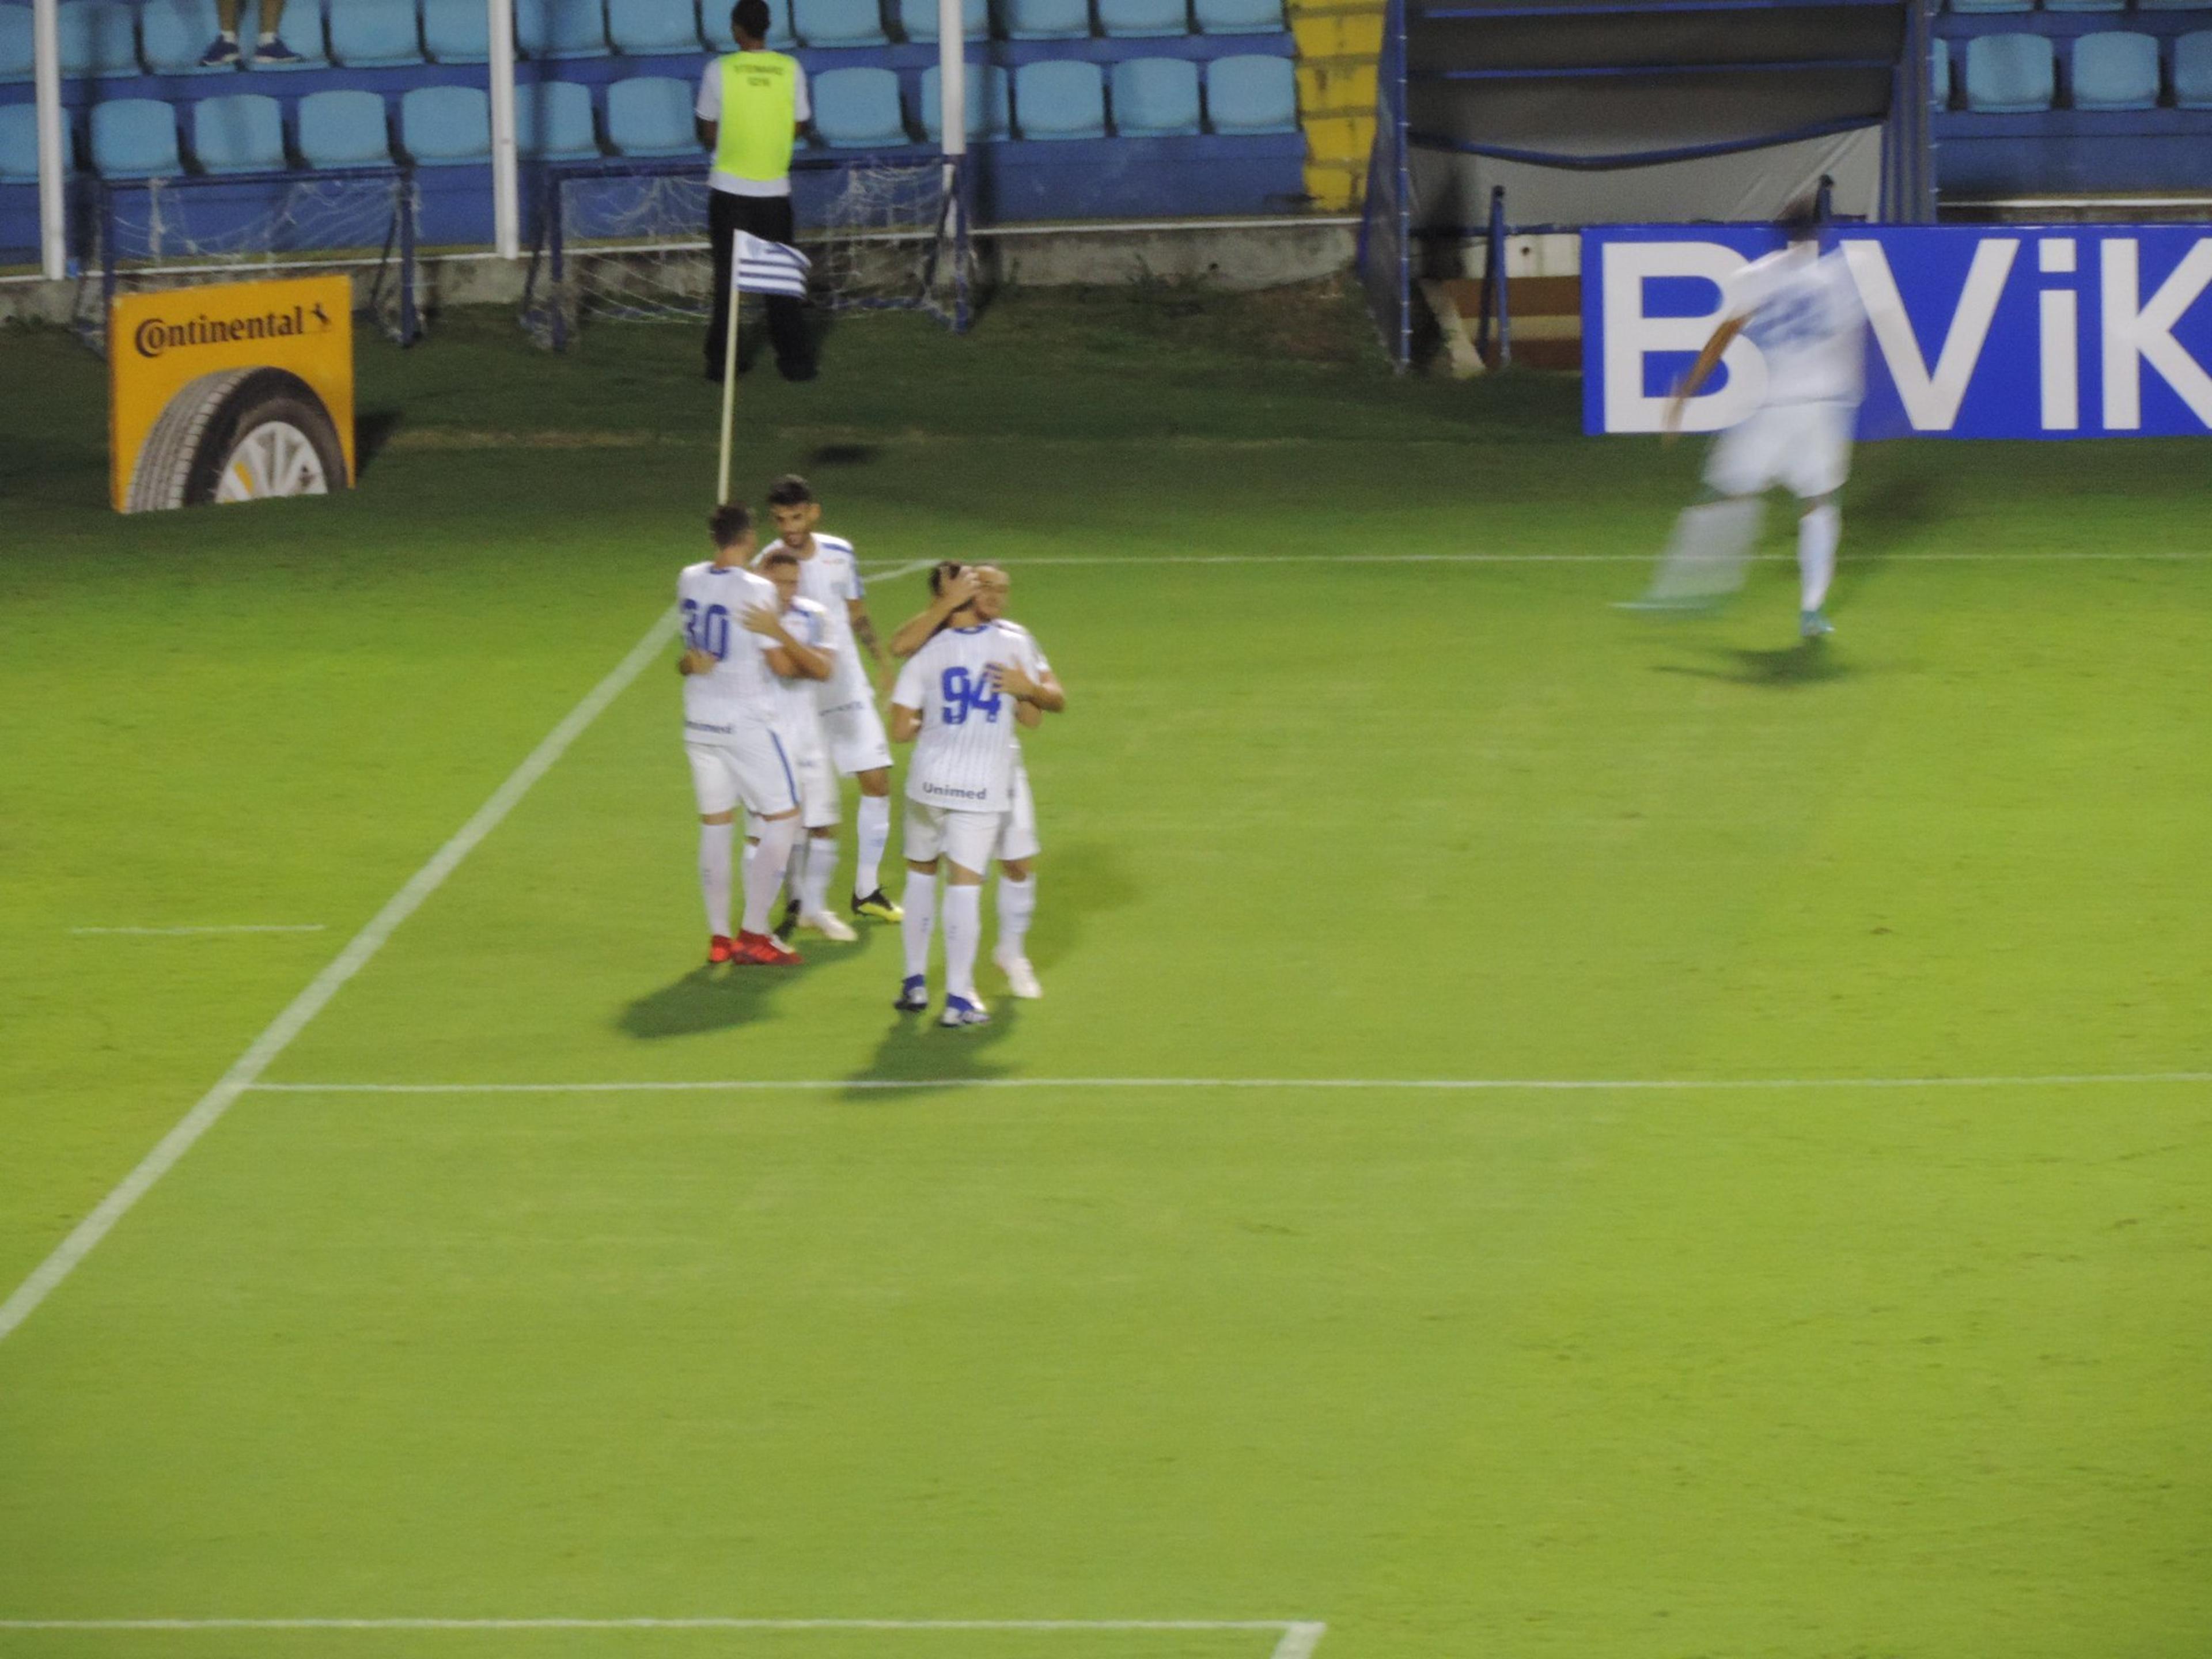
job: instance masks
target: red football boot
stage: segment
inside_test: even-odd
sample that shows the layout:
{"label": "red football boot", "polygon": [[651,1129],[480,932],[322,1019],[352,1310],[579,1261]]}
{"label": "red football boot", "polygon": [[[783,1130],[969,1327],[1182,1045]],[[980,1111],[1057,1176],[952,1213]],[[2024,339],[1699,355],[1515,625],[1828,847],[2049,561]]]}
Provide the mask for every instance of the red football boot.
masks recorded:
{"label": "red football boot", "polygon": [[732,961],[738,955],[738,946],[729,936],[715,935],[711,937],[707,961],[710,966]]}
{"label": "red football boot", "polygon": [[798,953],[788,949],[771,934],[740,932],[734,946],[734,960],[741,963],[775,966],[799,966],[803,959]]}

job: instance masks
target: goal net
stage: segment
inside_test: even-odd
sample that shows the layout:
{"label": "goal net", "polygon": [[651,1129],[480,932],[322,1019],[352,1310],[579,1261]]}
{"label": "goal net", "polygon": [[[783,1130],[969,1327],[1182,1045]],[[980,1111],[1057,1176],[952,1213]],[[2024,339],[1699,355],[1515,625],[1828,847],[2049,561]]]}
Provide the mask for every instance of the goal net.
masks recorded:
{"label": "goal net", "polygon": [[[541,345],[560,350],[594,319],[702,321],[712,306],[712,263],[705,234],[708,189],[696,161],[660,167],[652,163],[599,164],[555,170],[550,179],[523,300],[522,325]],[[793,169],[798,245],[811,259],[811,301],[830,310],[902,309],[923,311],[957,331],[965,331],[973,295],[974,266],[961,163],[936,156],[862,156],[801,161]]]}
{"label": "goal net", "polygon": [[255,279],[289,272],[347,270],[356,275],[356,314],[401,343],[410,343],[419,331],[416,241],[418,198],[412,180],[403,173],[380,169],[280,177],[196,178],[101,185],[94,221],[94,256],[85,263],[73,317],[77,333],[103,354],[108,306],[125,293]]}

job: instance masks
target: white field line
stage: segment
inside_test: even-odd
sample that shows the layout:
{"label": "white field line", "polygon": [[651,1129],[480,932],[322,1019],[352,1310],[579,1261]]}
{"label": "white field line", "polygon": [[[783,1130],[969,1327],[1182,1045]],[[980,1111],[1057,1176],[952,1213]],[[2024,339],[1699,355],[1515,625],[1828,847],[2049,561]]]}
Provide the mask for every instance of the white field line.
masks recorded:
{"label": "white field line", "polygon": [[1267,1632],[1280,1633],[1270,1659],[1309,1659],[1328,1629],[1319,1621],[1202,1620],[989,1620],[775,1619],[702,1616],[599,1619],[557,1617],[495,1619],[392,1618],[0,1620],[0,1630],[103,1632],[287,1631],[529,1632],[535,1631],[647,1631],[1071,1632]]}
{"label": "white field line", "polygon": [[140,1200],[228,1110],[351,978],[374,957],[400,925],[423,903],[617,696],[660,653],[675,625],[673,611],[663,614],[619,664],[563,718],[484,803],[269,1025],[215,1085],[0,1305],[0,1342],[21,1324]]}
{"label": "white field line", "polygon": [[938,562],[932,558],[909,561],[885,567],[862,566],[862,573],[868,581],[885,581],[897,580],[928,570]]}
{"label": "white field line", "polygon": [[325,924],[234,924],[168,927],[78,927],[69,930],[72,935],[175,936],[222,934],[275,934],[326,932]]}
{"label": "white field line", "polygon": [[[1015,556],[1002,562],[1011,570],[1051,567],[1111,567],[1128,565],[1364,564],[1641,564],[1656,562],[1656,550],[1607,553],[1498,552],[1249,554],[1133,554],[1120,556]],[[2212,557],[2212,552],[2145,550],[2123,551],[2063,550],[2007,552],[1966,550],[1883,554],[1884,562],[2198,562]],[[1791,551],[1753,555],[1760,562],[1795,563],[1796,556]]]}
{"label": "white field line", "polygon": [[1207,1090],[1211,1089],[1556,1092],[2040,1088],[2212,1084],[2212,1070],[2158,1073],[1769,1079],[1358,1079],[1332,1078],[1000,1078],[756,1079],[507,1083],[255,1082],[246,1085],[256,1092],[306,1095],[538,1095],[939,1090],[947,1088],[1000,1089]]}

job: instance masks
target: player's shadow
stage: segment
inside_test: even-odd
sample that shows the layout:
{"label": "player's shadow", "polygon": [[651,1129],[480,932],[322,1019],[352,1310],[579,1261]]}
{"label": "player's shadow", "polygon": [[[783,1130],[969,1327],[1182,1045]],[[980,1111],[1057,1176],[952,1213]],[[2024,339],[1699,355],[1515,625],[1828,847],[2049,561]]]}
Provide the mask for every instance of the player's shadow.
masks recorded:
{"label": "player's shadow", "polygon": [[1019,1005],[1008,997],[994,1000],[991,1024],[979,1028],[943,1028],[937,1024],[937,1012],[896,1015],[867,1063],[848,1079],[849,1086],[840,1097],[848,1102],[880,1104],[921,1093],[1005,1078],[1012,1074],[1012,1066],[994,1053],[1019,1024]]}
{"label": "player's shadow", "polygon": [[1836,592],[1844,595],[1884,569],[1899,549],[1910,544],[1945,515],[1943,480],[1936,472],[1915,471],[1881,477],[1844,496],[1844,537],[1837,567]]}
{"label": "player's shadow", "polygon": [[1718,680],[1738,684],[1786,690],[1833,682],[1846,678],[1854,671],[1836,658],[1826,640],[1812,638],[1784,648],[1767,649],[1712,647],[1711,665],[1656,664],[1654,672]]}
{"label": "player's shadow", "polygon": [[616,1023],[623,1034],[643,1040],[697,1035],[756,1024],[772,1016],[781,992],[819,967],[841,962],[866,950],[865,940],[843,945],[811,938],[797,945],[806,960],[797,969],[702,965],[627,1006]]}
{"label": "player's shadow", "polygon": [[1117,846],[1105,842],[1080,842],[1050,849],[1038,860],[1036,878],[1040,888],[1037,917],[1028,952],[1034,963],[1048,968],[1074,955],[1091,918],[1133,904],[1140,891]]}

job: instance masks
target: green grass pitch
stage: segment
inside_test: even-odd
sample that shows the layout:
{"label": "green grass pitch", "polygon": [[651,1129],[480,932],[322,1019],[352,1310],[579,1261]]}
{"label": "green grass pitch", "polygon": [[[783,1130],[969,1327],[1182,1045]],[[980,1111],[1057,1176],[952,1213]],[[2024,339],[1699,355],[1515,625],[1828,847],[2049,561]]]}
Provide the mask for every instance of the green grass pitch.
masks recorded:
{"label": "green grass pitch", "polygon": [[[988,555],[1070,687],[1071,709],[1029,744],[1046,842],[1033,953],[1048,994],[965,1034],[896,1017],[896,937],[878,928],[788,975],[705,973],[672,672],[644,672],[275,1060],[274,1084],[770,1083],[814,1088],[246,1094],[0,1347],[0,1655],[16,1659],[1269,1659],[1287,1623],[1327,1623],[1316,1659],[2189,1659],[2212,1631],[2212,507],[2201,444],[1869,447],[1848,495],[1834,641],[1796,647],[1794,572],[1772,556],[1724,618],[1663,627],[1617,612],[1694,483],[1696,451],[1577,437],[1570,381],[1395,382],[1367,356],[1350,303],[1167,295],[1009,298],[965,341],[902,318],[841,328],[817,383],[744,382],[745,480],[803,467],[873,568]],[[100,367],[55,335],[0,338],[0,1296],[18,1285],[641,636],[702,543],[714,405],[686,331],[599,328],[565,359],[535,355],[505,320],[457,318],[412,355],[363,343],[362,414],[382,446],[349,498],[121,520],[106,511]],[[661,1619],[892,1620],[884,1627],[212,1628],[190,1620]],[[192,936],[80,932],[244,923],[324,931]],[[1406,1079],[1698,1085],[1407,1090]],[[911,574],[873,589],[886,625],[921,602]],[[1328,1080],[1342,1086],[1183,1086],[1133,1079]],[[927,1628],[939,1620],[1076,1621],[1068,1628]]]}

